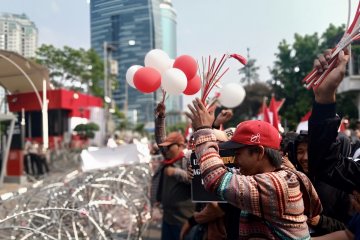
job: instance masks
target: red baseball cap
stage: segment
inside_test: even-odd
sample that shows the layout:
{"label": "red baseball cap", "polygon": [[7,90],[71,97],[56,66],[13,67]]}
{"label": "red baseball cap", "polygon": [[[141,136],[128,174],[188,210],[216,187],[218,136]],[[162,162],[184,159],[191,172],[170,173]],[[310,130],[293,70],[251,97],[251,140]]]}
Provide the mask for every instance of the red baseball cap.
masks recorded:
{"label": "red baseball cap", "polygon": [[276,128],[270,124],[264,121],[258,120],[248,120],[250,121],[245,121],[238,124],[233,136],[230,141],[224,142],[219,144],[220,149],[234,149],[243,147],[247,145],[261,145],[270,148],[279,150],[280,148],[281,136]]}
{"label": "red baseball cap", "polygon": [[185,140],[182,134],[178,132],[171,132],[165,139],[161,144],[157,144],[160,146],[168,146],[172,144],[184,144],[185,142]]}

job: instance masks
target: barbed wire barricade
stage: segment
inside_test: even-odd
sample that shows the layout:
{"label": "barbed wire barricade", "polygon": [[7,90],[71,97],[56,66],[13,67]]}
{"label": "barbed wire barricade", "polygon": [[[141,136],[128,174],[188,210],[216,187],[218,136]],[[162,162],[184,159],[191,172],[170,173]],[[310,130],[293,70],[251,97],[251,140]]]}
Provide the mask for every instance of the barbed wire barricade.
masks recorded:
{"label": "barbed wire barricade", "polygon": [[[151,220],[151,209],[149,197],[149,185],[152,173],[149,163],[126,164],[102,170],[95,170],[84,172],[74,164],[75,169],[65,174],[51,174],[44,179],[36,182],[31,187],[21,188],[16,192],[1,195],[0,212],[0,239],[17,239],[21,240],[30,239],[141,239]],[[59,168],[66,162],[78,162],[64,157],[63,160],[57,159]],[[79,155],[74,154],[73,158],[78,158]]]}

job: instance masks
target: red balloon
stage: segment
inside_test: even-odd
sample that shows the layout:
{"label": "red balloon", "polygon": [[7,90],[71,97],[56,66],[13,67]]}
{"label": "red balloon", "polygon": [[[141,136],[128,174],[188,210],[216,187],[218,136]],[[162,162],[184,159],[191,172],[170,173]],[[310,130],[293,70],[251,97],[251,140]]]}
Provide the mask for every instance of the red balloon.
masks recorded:
{"label": "red balloon", "polygon": [[201,79],[198,75],[194,75],[196,76],[192,79],[188,81],[186,89],[182,92],[186,95],[193,95],[197,93],[200,90],[201,86]]}
{"label": "red balloon", "polygon": [[156,69],[149,67],[144,67],[137,70],[134,75],[134,84],[136,88],[137,89],[141,92],[146,93],[150,93],[155,91],[160,87],[161,83],[161,75]]}
{"label": "red balloon", "polygon": [[173,63],[173,68],[177,68],[183,71],[185,74],[189,82],[189,80],[190,80],[196,75],[198,67],[197,63],[195,60],[195,59],[188,55],[183,55],[176,58],[174,64]]}

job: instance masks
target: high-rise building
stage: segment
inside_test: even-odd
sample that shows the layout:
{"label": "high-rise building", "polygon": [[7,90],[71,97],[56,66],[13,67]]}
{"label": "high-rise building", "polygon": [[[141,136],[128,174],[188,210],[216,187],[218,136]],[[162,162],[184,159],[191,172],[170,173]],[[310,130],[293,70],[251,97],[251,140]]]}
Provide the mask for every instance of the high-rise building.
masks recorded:
{"label": "high-rise building", "polygon": [[91,47],[97,51],[102,57],[110,57],[117,61],[119,74],[117,75],[118,86],[111,95],[119,108],[127,113],[127,116],[131,116],[139,122],[146,123],[153,122],[154,118],[153,112],[156,100],[156,93],[144,94],[132,88],[127,84],[125,75],[128,68],[133,65],[144,65],[144,58],[147,52],[156,48],[162,49],[162,36],[160,20],[160,0],[91,0],[90,5],[91,37]]}
{"label": "high-rise building", "polygon": [[[169,57],[173,59],[177,57],[177,33],[176,29],[177,25],[176,16],[176,12],[172,6],[172,0],[163,0],[160,5],[161,21],[162,33],[162,38],[163,50],[168,53]],[[182,95],[177,96],[169,96],[165,102],[166,107],[167,111],[167,116],[166,120],[168,125],[172,125],[177,123],[181,121],[182,107]]]}
{"label": "high-rise building", "polygon": [[0,49],[2,49],[16,52],[26,57],[34,57],[37,48],[38,42],[38,30],[33,22],[29,20],[25,14],[19,15],[20,14],[0,13]]}
{"label": "high-rise building", "polygon": [[170,57],[171,58],[176,58],[177,54],[177,34],[176,29],[177,23],[176,19],[177,15],[176,12],[172,6],[172,1],[170,0],[163,0],[161,4],[160,5],[161,21],[162,33],[163,31],[162,38],[163,49]]}

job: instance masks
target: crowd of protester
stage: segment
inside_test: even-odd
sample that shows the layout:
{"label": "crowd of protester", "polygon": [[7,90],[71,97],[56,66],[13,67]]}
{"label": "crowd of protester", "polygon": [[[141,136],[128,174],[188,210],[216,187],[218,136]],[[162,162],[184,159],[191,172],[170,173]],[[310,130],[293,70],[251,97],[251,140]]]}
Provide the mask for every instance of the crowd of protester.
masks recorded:
{"label": "crowd of protester", "polygon": [[29,140],[25,142],[24,153],[24,169],[27,175],[27,176],[31,176],[37,178],[37,179],[42,177],[49,172],[49,169],[47,161],[46,153],[43,148],[43,145],[38,143],[36,140],[30,141]]}
{"label": "crowd of protester", "polygon": [[[250,120],[239,123],[236,128],[221,131],[217,128],[232,117],[231,110],[223,110],[215,119],[213,107],[208,108],[198,99],[194,100],[186,114],[191,121],[194,132],[189,143],[179,132],[165,133],[165,107],[163,103],[159,103],[155,111],[155,125],[156,151],[164,156],[153,178],[152,204],[163,209],[162,240],[176,239],[297,239],[360,239],[360,160],[360,121],[355,131],[350,131],[347,119],[341,120],[336,113],[336,91],[344,76],[349,55],[347,50],[340,52],[337,64],[320,86],[314,89],[314,100],[308,130],[298,133],[289,131],[280,136],[279,131],[267,122],[259,120]],[[201,176],[205,189],[220,198],[221,202],[196,203],[191,200],[191,182],[194,175],[188,160],[191,152],[195,152],[200,168]],[[233,152],[235,168],[228,168],[224,163],[219,153],[223,148]],[[331,53],[327,51],[314,60],[314,67],[320,71],[328,68],[327,62]],[[344,124],[345,130],[339,131],[340,124]]]}

